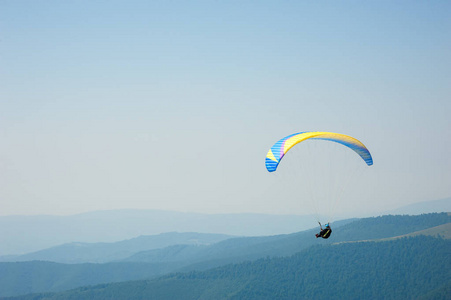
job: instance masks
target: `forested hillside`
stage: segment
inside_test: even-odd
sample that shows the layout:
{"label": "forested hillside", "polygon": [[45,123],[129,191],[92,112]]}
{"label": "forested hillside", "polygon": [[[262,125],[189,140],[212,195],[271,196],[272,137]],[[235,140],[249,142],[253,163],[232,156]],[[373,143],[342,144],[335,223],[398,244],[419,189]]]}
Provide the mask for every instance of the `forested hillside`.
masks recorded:
{"label": "forested hillside", "polygon": [[329,244],[346,241],[368,240],[394,237],[434,227],[451,222],[451,216],[445,212],[438,214],[427,214],[416,216],[386,216],[362,219],[351,222],[344,222],[343,226],[336,226],[332,224],[334,230],[332,236],[327,240],[318,240],[314,238],[315,230],[310,230],[292,234],[265,237],[243,238],[232,238],[207,247],[179,246],[142,252],[132,256],[124,261],[160,262],[179,262],[182,266],[189,265],[184,270],[202,270],[228,263],[234,263],[246,260],[253,260],[269,256],[288,256],[319,243],[324,244]]}
{"label": "forested hillside", "polygon": [[[208,246],[177,246],[144,252],[132,257],[130,262],[118,264],[89,264],[71,265],[53,264],[49,267],[43,263],[32,262],[26,263],[0,263],[0,296],[15,295],[34,292],[55,291],[88,285],[118,281],[149,278],[175,271],[181,272],[202,271],[232,263],[238,263],[246,261],[254,261],[261,258],[290,256],[315,245],[327,245],[351,241],[389,238],[439,226],[451,222],[451,216],[445,213],[414,216],[387,216],[363,219],[340,226],[333,226],[334,231],[330,239],[326,240],[314,238],[314,230],[292,234],[264,237],[242,238],[234,238]],[[434,237],[437,233],[436,229],[428,232],[433,232]]]}
{"label": "forested hillside", "polygon": [[290,257],[261,259],[256,261],[225,266],[202,272],[179,273],[154,280],[102,285],[90,288],[82,288],[57,294],[46,294],[27,296],[15,299],[113,299],[414,299],[431,296],[438,299],[445,294],[451,284],[451,241],[433,237],[419,236],[383,242],[363,242],[311,247]]}

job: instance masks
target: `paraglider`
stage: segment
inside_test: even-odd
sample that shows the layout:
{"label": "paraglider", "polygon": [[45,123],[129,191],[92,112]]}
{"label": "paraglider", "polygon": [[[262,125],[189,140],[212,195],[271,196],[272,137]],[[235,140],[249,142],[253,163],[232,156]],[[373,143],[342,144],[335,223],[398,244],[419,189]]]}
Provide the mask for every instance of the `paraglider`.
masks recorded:
{"label": "paraglider", "polygon": [[[347,135],[329,132],[301,132],[292,134],[281,139],[274,144],[267,153],[265,162],[266,168],[268,172],[275,172],[282,160],[289,150],[293,148],[296,145],[307,140],[319,140],[335,142],[344,146],[354,151],[365,162],[367,166],[371,166],[373,164],[373,160],[371,154],[364,144],[355,138]],[[316,234],[316,238],[321,237],[327,239],[332,232],[329,221],[325,226],[325,230],[322,227],[318,217],[318,222],[320,223],[321,233]]]}
{"label": "paraglider", "polygon": [[329,223],[325,224],[325,229],[323,229],[320,222],[318,222],[320,225],[320,229],[321,229],[320,233],[316,234],[316,238],[321,237],[324,239],[328,239],[332,232],[332,228],[331,230]]}

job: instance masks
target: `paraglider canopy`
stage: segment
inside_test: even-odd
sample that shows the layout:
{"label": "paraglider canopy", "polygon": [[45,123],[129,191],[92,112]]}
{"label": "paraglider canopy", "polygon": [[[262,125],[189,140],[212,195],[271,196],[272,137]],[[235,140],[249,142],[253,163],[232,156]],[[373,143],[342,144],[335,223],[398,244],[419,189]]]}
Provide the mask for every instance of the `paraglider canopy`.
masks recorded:
{"label": "paraglider canopy", "polygon": [[373,163],[372,156],[363,143],[353,137],[342,134],[329,132],[300,132],[285,137],[276,142],[267,153],[266,160],[266,167],[269,172],[275,172],[284,155],[295,145],[308,139],[313,139],[331,141],[341,144],[355,151],[365,162],[370,167]]}

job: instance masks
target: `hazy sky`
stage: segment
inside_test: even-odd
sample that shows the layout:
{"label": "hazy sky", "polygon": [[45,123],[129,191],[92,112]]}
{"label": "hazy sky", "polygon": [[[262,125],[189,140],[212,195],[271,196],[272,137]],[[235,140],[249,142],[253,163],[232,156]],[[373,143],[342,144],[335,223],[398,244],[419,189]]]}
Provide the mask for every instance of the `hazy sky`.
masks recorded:
{"label": "hazy sky", "polygon": [[361,140],[371,151],[375,165],[366,170],[360,184],[352,187],[338,212],[362,213],[393,208],[415,202],[451,197],[451,1],[87,1],[12,1],[0,0],[0,215],[21,214],[71,214],[95,210],[130,208],[216,213],[246,212],[308,214],[313,210],[304,198],[305,183],[281,185],[264,167],[266,152],[280,138],[299,131],[331,131],[351,135]]}

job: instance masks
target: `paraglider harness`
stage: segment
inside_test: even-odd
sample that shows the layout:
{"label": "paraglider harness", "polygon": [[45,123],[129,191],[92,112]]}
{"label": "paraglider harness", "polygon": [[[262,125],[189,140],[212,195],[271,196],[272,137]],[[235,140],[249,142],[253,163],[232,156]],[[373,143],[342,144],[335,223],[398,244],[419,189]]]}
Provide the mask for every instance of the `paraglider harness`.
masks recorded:
{"label": "paraglider harness", "polygon": [[325,226],[325,229],[323,229],[320,222],[318,222],[320,226],[321,231],[319,232],[321,233],[316,234],[316,238],[321,237],[325,239],[329,238],[332,232],[332,230],[329,225],[329,223],[328,222]]}

